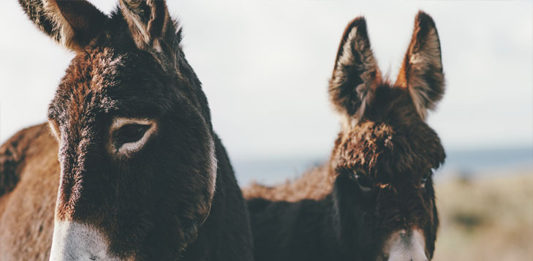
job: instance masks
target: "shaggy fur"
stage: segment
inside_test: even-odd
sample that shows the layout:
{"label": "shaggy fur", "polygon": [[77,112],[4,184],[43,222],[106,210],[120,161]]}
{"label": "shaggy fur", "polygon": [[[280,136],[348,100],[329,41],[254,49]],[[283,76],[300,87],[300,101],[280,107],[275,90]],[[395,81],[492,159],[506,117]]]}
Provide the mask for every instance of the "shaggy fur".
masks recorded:
{"label": "shaggy fur", "polygon": [[[425,110],[433,107],[443,93],[442,67],[434,66],[440,63],[440,53],[436,29],[432,20],[427,14],[420,12],[415,21],[415,29],[399,83],[394,85],[382,80],[371,50],[364,18],[357,18],[348,25],[341,42],[329,88],[330,99],[343,118],[343,127],[336,140],[329,162],[323,166],[309,172],[296,181],[275,187],[268,187],[255,184],[243,190],[248,202],[256,248],[255,253],[256,260],[317,260],[388,260],[384,243],[391,234],[402,229],[423,231],[427,258],[432,258],[438,223],[438,218],[432,182],[432,171],[444,163],[445,153],[437,135],[424,121]],[[420,97],[428,98],[427,102],[421,102]],[[429,70],[421,73],[420,68]]]}
{"label": "shaggy fur", "polygon": [[[73,221],[94,227],[106,237],[112,256],[130,260],[253,260],[252,240],[246,207],[224,147],[212,129],[208,105],[199,80],[187,62],[180,46],[180,31],[177,24],[170,18],[164,1],[120,1],[120,7],[108,18],[86,1],[50,0],[46,1],[20,0],[21,5],[33,22],[44,32],[76,53],[49,107],[49,121],[57,137],[57,141],[44,124],[21,131],[0,147],[0,260],[44,260],[48,258],[52,237],[55,204],[55,221]],[[152,119],[157,123],[157,129],[141,150],[126,156],[118,156],[108,149],[117,135],[110,132],[110,126],[116,117]]]}

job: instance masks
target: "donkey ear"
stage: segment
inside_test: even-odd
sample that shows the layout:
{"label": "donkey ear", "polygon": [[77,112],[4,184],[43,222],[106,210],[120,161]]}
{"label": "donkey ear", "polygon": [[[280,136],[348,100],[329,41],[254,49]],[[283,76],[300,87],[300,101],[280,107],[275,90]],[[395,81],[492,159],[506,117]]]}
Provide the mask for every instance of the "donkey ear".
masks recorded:
{"label": "donkey ear", "polygon": [[90,3],[83,0],[76,1],[72,0],[18,0],[24,11],[35,24],[44,32],[55,40],[68,48],[78,51],[83,49],[91,43],[101,31],[109,18]]}
{"label": "donkey ear", "polygon": [[175,31],[175,27],[173,22],[169,15],[165,0],[120,0],[120,6],[124,17],[128,24],[132,36],[138,48],[143,49],[153,49],[159,52],[162,50],[161,41],[166,39],[167,34],[174,37]]}
{"label": "donkey ear", "polygon": [[430,16],[420,10],[415,19],[413,35],[396,82],[397,86],[408,88],[409,91],[418,113],[424,119],[428,109],[434,109],[437,103],[442,97],[444,93],[444,76],[442,64],[440,44],[438,33],[434,21]]}
{"label": "donkey ear", "polygon": [[334,70],[329,85],[329,91],[330,99],[337,111],[351,118],[352,117],[358,118],[362,117],[366,105],[373,95],[377,83],[380,78],[380,73],[371,49],[366,26],[366,20],[362,17],[357,17],[346,28],[340,43],[336,58]]}

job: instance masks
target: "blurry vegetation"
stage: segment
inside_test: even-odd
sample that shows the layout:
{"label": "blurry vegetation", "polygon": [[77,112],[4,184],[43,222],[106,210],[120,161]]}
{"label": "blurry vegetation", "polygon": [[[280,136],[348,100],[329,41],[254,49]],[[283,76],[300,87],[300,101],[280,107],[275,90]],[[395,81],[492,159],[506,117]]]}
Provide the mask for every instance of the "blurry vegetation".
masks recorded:
{"label": "blurry vegetation", "polygon": [[434,260],[439,261],[457,260],[510,261],[533,260],[533,170],[527,172],[490,178],[466,179],[462,177],[452,181],[443,181],[437,184],[437,201],[441,222]]}

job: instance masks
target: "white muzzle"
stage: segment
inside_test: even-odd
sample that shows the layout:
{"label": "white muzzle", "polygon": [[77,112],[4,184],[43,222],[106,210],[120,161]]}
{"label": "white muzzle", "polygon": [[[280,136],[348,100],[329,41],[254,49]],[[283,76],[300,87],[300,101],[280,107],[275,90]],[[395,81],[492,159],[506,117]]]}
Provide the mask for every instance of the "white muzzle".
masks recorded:
{"label": "white muzzle", "polygon": [[384,251],[385,256],[389,256],[388,257],[387,261],[427,261],[428,259],[425,252],[425,239],[423,233],[418,229],[411,230],[400,230],[393,233],[391,235],[385,243],[383,251]]}
{"label": "white muzzle", "polygon": [[50,260],[51,261],[96,260],[108,260],[112,261],[121,259],[109,255],[108,246],[109,245],[102,233],[88,225],[70,221],[58,221],[60,222],[55,222],[53,236],[53,240],[51,249]]}

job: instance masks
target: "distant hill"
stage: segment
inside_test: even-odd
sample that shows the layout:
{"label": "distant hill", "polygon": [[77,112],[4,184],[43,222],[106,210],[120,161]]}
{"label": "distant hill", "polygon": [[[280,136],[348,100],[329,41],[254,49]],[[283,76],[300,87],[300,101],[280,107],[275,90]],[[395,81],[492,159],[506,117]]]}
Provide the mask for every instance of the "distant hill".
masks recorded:
{"label": "distant hill", "polygon": [[[454,176],[459,176],[465,178],[474,178],[483,176],[500,175],[507,170],[511,172],[518,169],[533,167],[533,147],[515,147],[513,148],[496,148],[461,150],[448,150],[446,162],[436,175],[436,180],[445,179]],[[258,181],[265,184],[274,184],[297,177],[310,168],[321,164],[327,161],[329,155],[325,154],[324,155],[308,156],[294,156],[282,158],[233,159],[232,163],[234,167],[239,181],[241,185],[245,185],[254,180]]]}

